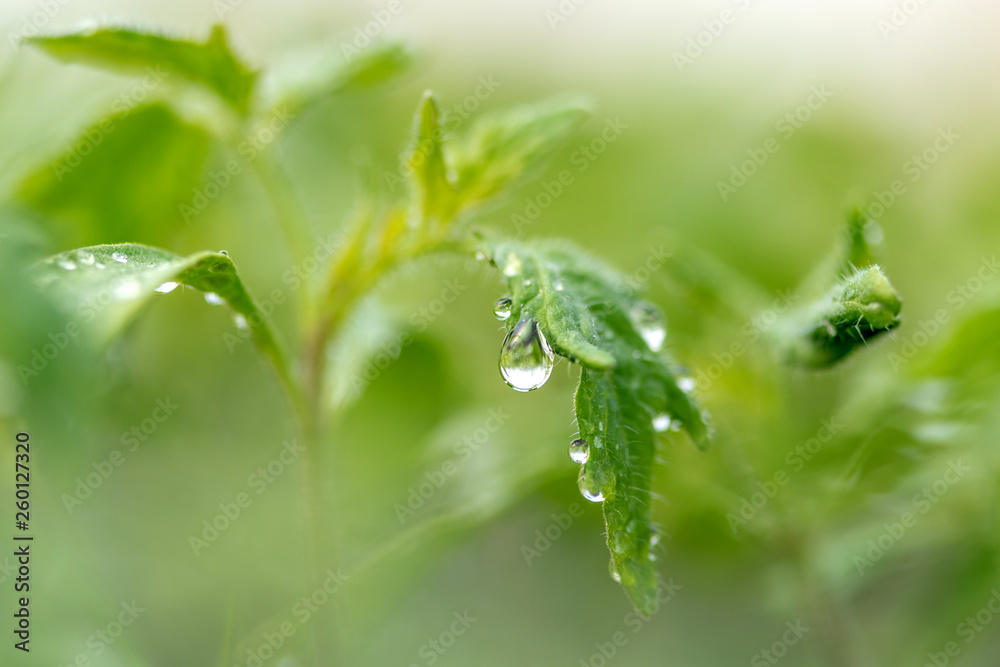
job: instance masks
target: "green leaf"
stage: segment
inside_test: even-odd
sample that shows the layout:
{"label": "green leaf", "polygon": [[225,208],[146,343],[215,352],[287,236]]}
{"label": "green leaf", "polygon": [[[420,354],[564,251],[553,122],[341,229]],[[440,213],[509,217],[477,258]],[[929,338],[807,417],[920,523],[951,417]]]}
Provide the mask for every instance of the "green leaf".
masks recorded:
{"label": "green leaf", "polygon": [[184,257],[154,247],[128,243],[92,246],[64,252],[48,258],[34,267],[32,273],[36,283],[45,290],[52,292],[70,316],[102,342],[106,342],[118,334],[157,291],[169,291],[180,284],[206,293],[206,300],[225,302],[237,315],[259,349],[275,368],[283,382],[291,384],[287,366],[281,350],[266,320],[245,288],[231,259],[226,254],[204,251]]}
{"label": "green leaf", "polygon": [[343,60],[329,53],[329,49],[314,49],[293,54],[274,68],[269,68],[268,82],[273,86],[270,96],[272,107],[285,109],[296,115],[304,108],[332,95],[353,93],[377,86],[399,75],[411,65],[412,58],[408,51],[399,44],[370,46],[352,60]]}
{"label": "green leaf", "polygon": [[466,209],[481,205],[499,195],[516,183],[541,168],[590,115],[583,104],[575,100],[551,100],[546,102],[516,108],[505,112],[486,115],[477,120],[467,134],[449,147],[449,162],[455,171],[459,200],[457,208]]}
{"label": "green leaf", "polygon": [[[872,339],[896,328],[900,323],[901,298],[880,267],[874,263],[874,247],[880,243],[881,233],[876,222],[870,219],[859,209],[854,209],[848,218],[845,241],[834,257],[835,261],[821,268],[805,281],[800,293],[821,294],[818,298],[804,300],[806,305],[788,315],[777,328],[780,344],[789,363],[808,368],[827,368],[839,362]],[[828,289],[821,289],[830,283],[831,265],[836,282]]]}
{"label": "green leaf", "polygon": [[834,365],[859,347],[867,345],[868,341],[897,327],[900,323],[901,299],[879,266],[870,266],[839,282],[825,297],[814,302],[787,322],[787,352],[789,361],[795,365],[813,368],[824,368]]}
{"label": "green leaf", "polygon": [[453,204],[455,193],[453,185],[448,179],[442,143],[444,131],[441,111],[435,96],[429,90],[424,96],[414,122],[414,141],[406,160],[410,168],[414,207],[423,222],[427,224],[434,220],[445,222],[450,215],[450,208]]}
{"label": "green leaf", "polygon": [[332,92],[352,92],[379,85],[406,70],[412,63],[412,56],[401,44],[387,44],[368,47],[362,54],[342,64],[331,78],[328,88]]}
{"label": "green leaf", "polygon": [[654,420],[662,431],[669,420],[684,428],[700,448],[707,446],[710,436],[704,414],[681,384],[668,356],[658,350],[665,334],[661,316],[656,308],[639,298],[619,276],[572,246],[551,242],[528,245],[511,242],[487,243],[485,250],[506,276],[511,295],[511,330],[523,321],[534,321],[555,352],[581,365],[581,378],[574,400],[580,437],[589,444],[589,458],[581,472],[581,489],[594,498],[603,496],[608,545],[611,551],[612,569],[636,607],[647,612],[655,608],[657,583],[650,502],[650,487],[657,435]]}
{"label": "green leaf", "polygon": [[235,56],[229,45],[224,26],[214,25],[205,43],[172,38],[164,35],[117,27],[110,27],[56,36],[40,36],[26,38],[26,42],[39,48],[62,61],[83,63],[130,72],[139,72],[159,68],[205,87],[215,93],[241,114],[245,115],[248,111],[257,75]]}
{"label": "green leaf", "polygon": [[60,224],[60,238],[71,245],[88,245],[107,240],[127,238],[148,243],[166,242],[173,237],[181,220],[179,208],[182,204],[190,205],[211,145],[211,139],[205,131],[183,121],[164,105],[154,104],[111,116],[84,131],[75,145],[52,162],[38,169],[20,183],[18,194],[21,200]]}

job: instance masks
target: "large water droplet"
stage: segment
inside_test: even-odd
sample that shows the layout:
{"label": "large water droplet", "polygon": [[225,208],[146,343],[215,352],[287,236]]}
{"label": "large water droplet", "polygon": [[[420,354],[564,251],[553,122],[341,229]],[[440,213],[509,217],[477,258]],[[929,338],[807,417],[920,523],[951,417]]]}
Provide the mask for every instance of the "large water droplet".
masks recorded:
{"label": "large water droplet", "polygon": [[612,579],[616,582],[620,583],[622,578],[620,573],[617,568],[613,559],[609,560],[609,573]]}
{"label": "large water droplet", "polygon": [[496,301],[494,308],[494,313],[498,320],[505,321],[510,318],[513,302],[510,297],[503,297]]}
{"label": "large water droplet", "polygon": [[671,419],[668,414],[662,413],[654,417],[652,423],[653,427],[656,432],[665,432],[671,427]]}
{"label": "large water droplet", "polygon": [[575,439],[570,443],[569,450],[569,455],[572,461],[579,464],[585,464],[588,462],[590,453],[590,447],[588,443],[585,439]]}
{"label": "large water droplet", "polygon": [[120,263],[128,263],[128,258],[122,253],[117,251],[112,253],[112,259]]}
{"label": "large water droplet", "polygon": [[66,270],[76,270],[77,266],[76,262],[64,257],[60,257],[57,262],[60,267]]}
{"label": "large water droplet", "polygon": [[499,361],[500,372],[506,383],[517,391],[526,392],[539,388],[549,379],[554,363],[554,354],[534,319],[526,318],[518,322],[507,335],[503,343]]}
{"label": "large water droplet", "polygon": [[213,292],[205,293],[204,298],[207,303],[211,305],[221,305],[225,302],[219,295]]}
{"label": "large water droplet", "polygon": [[639,303],[630,311],[630,316],[636,328],[650,349],[655,352],[662,349],[666,335],[666,330],[662,315],[656,308],[649,304]]}
{"label": "large water droplet", "polygon": [[580,491],[584,498],[592,502],[604,502],[605,496],[594,478],[586,475],[586,468],[581,468],[578,479],[578,486]]}
{"label": "large water droplet", "polygon": [[170,281],[163,283],[153,290],[158,293],[165,294],[170,292],[177,288],[179,283]]}

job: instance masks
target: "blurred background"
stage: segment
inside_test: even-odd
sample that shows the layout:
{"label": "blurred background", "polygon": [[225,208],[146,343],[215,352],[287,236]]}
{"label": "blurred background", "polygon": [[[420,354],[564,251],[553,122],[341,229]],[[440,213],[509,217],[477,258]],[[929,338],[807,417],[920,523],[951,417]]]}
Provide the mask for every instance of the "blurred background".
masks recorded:
{"label": "blurred background", "polygon": [[[33,442],[33,642],[30,657],[3,646],[3,665],[309,665],[313,632],[333,639],[344,665],[994,665],[1000,646],[1000,539],[998,535],[1000,308],[996,261],[1000,166],[999,5],[980,1],[651,2],[602,0],[363,2],[9,0],[0,7],[0,158],[4,209],[0,243],[0,417],[4,435],[2,498],[12,497],[14,433],[27,429]],[[280,390],[250,345],[232,344],[233,322],[190,289],[158,298],[109,350],[71,345],[26,386],[16,370],[61,322],[22,276],[24,264],[60,250],[106,242],[140,241],[182,253],[225,248],[258,300],[279,290],[273,321],[286,342],[297,340],[296,297],[286,275],[305,271],[283,247],[272,210],[253,172],[243,173],[188,221],[180,213],[228,159],[193,120],[157,104],[135,108],[61,181],[52,166],[140,80],[53,61],[11,36],[73,30],[86,21],[118,23],[202,39],[215,21],[226,23],[238,53],[256,68],[308,69],[305,51],[341,59],[367,25],[377,41],[400,41],[414,54],[410,69],[381,86],[309,105],[280,132],[271,148],[287,172],[317,239],[338,238],[356,202],[359,160],[373,160],[383,197],[403,196],[395,175],[420,94],[430,87],[459,120],[567,91],[591,97],[595,116],[541,174],[477,221],[516,237],[568,237],[638,282],[667,315],[669,350],[692,374],[717,430],[712,449],[700,454],[682,434],[666,434],[654,478],[654,519],[664,534],[657,563],[673,595],[656,616],[641,619],[608,573],[600,507],[581,499],[566,448],[575,433],[571,399],[577,371],[563,360],[540,391],[518,395],[502,383],[496,365],[502,334],[490,306],[504,291],[496,274],[472,261],[425,262],[390,277],[362,307],[335,354],[334,417],[322,459],[333,502],[322,510],[336,554],[327,588],[302,573],[301,461],[285,445],[296,437]],[[903,326],[831,372],[807,373],[778,365],[761,335],[796,285],[832,252],[855,203],[882,224],[882,266],[904,299]],[[253,501],[209,542],[191,546],[242,492]],[[12,562],[0,558],[5,618],[13,608]],[[538,197],[563,169],[573,177],[556,198]]]}

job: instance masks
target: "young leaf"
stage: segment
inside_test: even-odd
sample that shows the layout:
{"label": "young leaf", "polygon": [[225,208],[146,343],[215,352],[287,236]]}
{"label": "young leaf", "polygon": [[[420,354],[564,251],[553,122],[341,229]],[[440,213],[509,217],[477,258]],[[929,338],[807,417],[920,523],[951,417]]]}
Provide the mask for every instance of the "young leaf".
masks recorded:
{"label": "young leaf", "polygon": [[586,460],[580,475],[580,490],[589,500],[603,501],[612,572],[636,606],[646,613],[656,605],[657,577],[652,550],[656,539],[651,526],[650,485],[657,433],[675,423],[686,430],[700,449],[706,446],[710,437],[705,417],[677,377],[668,358],[660,350],[666,333],[659,310],[637,297],[621,278],[572,246],[560,243],[522,244],[511,242],[488,243],[485,250],[505,275],[511,292],[510,314],[511,332],[535,325],[554,352],[581,365],[581,376],[574,403],[581,440],[575,460]]}
{"label": "young leaf", "polygon": [[273,365],[283,382],[292,383],[282,352],[264,317],[245,288],[231,259],[226,254],[204,251],[184,257],[153,247],[128,243],[91,246],[61,253],[44,260],[33,268],[33,276],[39,287],[52,291],[71,316],[75,317],[101,341],[108,341],[120,332],[156,292],[168,292],[182,284],[206,293],[206,300],[215,303],[225,302],[241,318],[240,325],[248,330],[257,346]]}
{"label": "young leaf", "polygon": [[868,341],[897,327],[900,323],[901,300],[879,266],[871,266],[843,280],[824,298],[816,301],[790,321],[790,329],[787,347],[788,357],[792,364],[813,368],[825,368],[833,365]]}
{"label": "young leaf", "polygon": [[495,197],[543,165],[583,123],[589,116],[589,112],[578,101],[552,100],[541,104],[519,107],[509,111],[484,116],[477,120],[466,136],[449,147],[449,160],[455,171],[459,200],[456,209],[468,209],[482,204]]}
{"label": "young leaf", "polygon": [[236,58],[229,45],[223,25],[214,25],[205,43],[177,39],[158,34],[123,28],[110,27],[56,36],[40,36],[26,38],[26,42],[43,50],[58,59],[69,62],[78,62],[131,72],[141,72],[151,68],[160,68],[211,90],[241,114],[247,113],[257,74]]}
{"label": "young leaf", "polygon": [[[855,209],[848,219],[845,244],[837,256],[837,282],[823,294],[786,318],[779,327],[779,337],[789,364],[810,368],[827,368],[837,363],[868,341],[897,327],[900,323],[901,299],[880,267],[872,262],[874,258],[873,246],[879,242],[881,234],[875,222],[869,219],[859,209]],[[824,277],[818,274],[805,281],[810,287],[800,291],[812,292]]]}
{"label": "young leaf", "polygon": [[436,220],[442,222],[448,220],[455,193],[452,183],[448,179],[443,150],[443,127],[441,110],[434,95],[428,91],[424,96],[415,119],[414,136],[414,143],[408,155],[408,162],[412,175],[411,180],[414,204],[420,220],[425,224],[429,224]]}

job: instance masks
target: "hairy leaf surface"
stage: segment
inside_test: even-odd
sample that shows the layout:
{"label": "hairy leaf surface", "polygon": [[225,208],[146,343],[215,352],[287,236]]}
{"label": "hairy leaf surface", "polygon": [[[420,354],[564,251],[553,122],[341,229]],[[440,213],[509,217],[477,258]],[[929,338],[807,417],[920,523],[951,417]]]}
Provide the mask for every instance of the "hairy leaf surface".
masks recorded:
{"label": "hairy leaf surface", "polygon": [[598,500],[602,495],[612,571],[638,609],[648,612],[656,606],[657,578],[650,503],[651,478],[658,431],[674,424],[685,429],[699,448],[707,446],[710,435],[704,415],[681,384],[668,356],[658,350],[665,332],[658,310],[638,297],[620,277],[574,247],[561,243],[522,244],[501,241],[486,246],[493,262],[504,272],[512,296],[510,327],[525,319],[534,319],[556,353],[581,365],[581,377],[574,401],[580,437],[589,444],[589,457],[581,472],[580,489]]}

